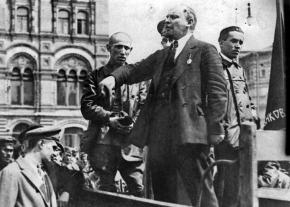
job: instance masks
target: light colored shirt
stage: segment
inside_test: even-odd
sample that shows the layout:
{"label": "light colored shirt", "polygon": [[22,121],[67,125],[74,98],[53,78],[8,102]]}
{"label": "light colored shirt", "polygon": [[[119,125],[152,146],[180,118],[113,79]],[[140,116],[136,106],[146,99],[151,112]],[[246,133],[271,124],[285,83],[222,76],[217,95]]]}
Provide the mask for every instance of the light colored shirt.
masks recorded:
{"label": "light colored shirt", "polygon": [[37,177],[40,182],[39,181],[39,186],[36,186],[40,188],[40,186],[44,183],[43,178],[43,174],[45,173],[41,170],[39,170],[39,169],[41,165],[41,163],[36,163],[34,162],[26,156],[26,157],[23,158],[25,159],[27,163],[33,171],[35,176]]}
{"label": "light colored shirt", "polygon": [[176,59],[183,49],[186,43],[192,35],[192,33],[189,33],[187,34],[178,40],[177,39],[178,43],[178,47],[176,49],[176,54],[175,52],[174,60]]}
{"label": "light colored shirt", "polygon": [[[225,78],[228,83],[228,89],[231,93],[229,101],[230,107],[228,107],[226,118],[226,122],[228,126],[227,129],[227,135],[226,140],[234,147],[238,147],[239,145],[240,127],[238,117],[241,123],[248,120],[253,119],[253,105],[251,102],[247,87],[243,68],[237,64],[236,60],[231,59],[224,55],[225,54],[220,53],[221,57],[227,62],[232,63],[227,66],[224,71]],[[236,100],[236,105],[235,103]]]}

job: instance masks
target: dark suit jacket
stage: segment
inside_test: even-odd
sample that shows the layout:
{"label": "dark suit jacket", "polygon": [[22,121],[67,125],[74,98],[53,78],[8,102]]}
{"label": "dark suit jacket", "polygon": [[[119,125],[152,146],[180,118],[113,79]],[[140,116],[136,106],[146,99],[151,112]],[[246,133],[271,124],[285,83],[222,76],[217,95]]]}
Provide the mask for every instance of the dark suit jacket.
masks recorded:
{"label": "dark suit jacket", "polygon": [[[218,53],[215,47],[207,43],[197,40],[192,36],[188,41],[183,49],[177,58],[170,87],[172,95],[174,99],[172,103],[177,117],[175,121],[175,130],[179,144],[192,143],[208,144],[208,135],[215,135],[224,134],[222,122],[226,109],[227,94],[226,93],[226,81],[224,77],[222,64]],[[116,80],[116,86],[124,84],[130,84],[151,79],[152,77],[151,87],[144,106],[130,136],[134,145],[142,147],[147,144],[150,130],[150,120],[154,115],[151,110],[154,108],[154,96],[156,92],[165,60],[168,54],[169,48],[157,51],[137,64],[123,66],[112,73]]]}
{"label": "dark suit jacket", "polygon": [[29,163],[27,163],[26,158],[19,157],[16,161],[10,164],[6,167],[0,172],[0,204],[6,207],[21,207],[25,206],[38,207],[57,207],[56,197],[51,183],[49,180],[49,190],[51,193],[51,206],[45,199],[45,197],[40,188],[42,182],[37,173],[31,168]]}

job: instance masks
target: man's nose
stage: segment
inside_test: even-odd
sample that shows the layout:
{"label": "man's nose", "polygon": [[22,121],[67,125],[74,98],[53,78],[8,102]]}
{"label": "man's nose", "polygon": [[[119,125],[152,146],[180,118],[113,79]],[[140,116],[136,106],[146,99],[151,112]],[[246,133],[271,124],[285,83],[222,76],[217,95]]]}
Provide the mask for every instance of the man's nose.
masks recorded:
{"label": "man's nose", "polygon": [[236,43],[235,46],[236,49],[240,49],[241,48],[241,44],[240,43]]}
{"label": "man's nose", "polygon": [[13,151],[8,151],[10,152],[7,152],[8,157],[12,157],[13,155]]}
{"label": "man's nose", "polygon": [[126,50],[125,47],[121,47],[120,49],[120,53],[125,54]]}
{"label": "man's nose", "polygon": [[[172,19],[169,17],[165,17],[165,21],[164,19],[165,23],[170,23]],[[166,26],[166,25],[165,24],[165,26]]]}
{"label": "man's nose", "polygon": [[51,155],[51,157],[55,158],[56,156],[57,158],[57,154],[58,152],[54,150],[53,151]]}

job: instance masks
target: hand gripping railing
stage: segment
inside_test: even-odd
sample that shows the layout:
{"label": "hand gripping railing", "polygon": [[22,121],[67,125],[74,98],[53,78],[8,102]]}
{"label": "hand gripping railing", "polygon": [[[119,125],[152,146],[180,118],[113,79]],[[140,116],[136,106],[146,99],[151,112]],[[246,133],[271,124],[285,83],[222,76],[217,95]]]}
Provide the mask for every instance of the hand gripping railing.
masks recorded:
{"label": "hand gripping railing", "polygon": [[[201,179],[200,178],[200,183],[198,189],[197,197],[197,201],[194,207],[200,207],[201,205],[201,201],[203,189],[203,187],[205,179],[211,171],[212,170],[214,166],[221,165],[229,165],[233,164],[237,162],[237,158],[236,160],[231,160],[221,159],[213,162],[209,165],[203,173]],[[199,160],[197,160],[197,165],[199,169],[200,173],[201,171],[202,173],[203,169]]]}

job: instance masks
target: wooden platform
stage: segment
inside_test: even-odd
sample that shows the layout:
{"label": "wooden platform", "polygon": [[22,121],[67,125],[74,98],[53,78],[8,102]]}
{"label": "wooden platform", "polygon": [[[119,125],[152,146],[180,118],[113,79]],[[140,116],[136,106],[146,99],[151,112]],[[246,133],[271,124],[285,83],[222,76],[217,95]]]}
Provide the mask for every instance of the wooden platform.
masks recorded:
{"label": "wooden platform", "polygon": [[103,191],[92,191],[82,190],[81,201],[75,206],[82,207],[189,207],[191,206],[162,202],[148,199],[125,195],[114,193],[107,192]]}
{"label": "wooden platform", "polygon": [[[277,160],[277,161],[286,160],[290,160],[290,156],[286,156],[285,151],[286,134],[285,131],[256,131],[255,126],[250,124],[242,125],[242,132],[240,143],[240,158],[241,166],[240,170],[241,192],[240,207],[290,207],[290,189],[264,188],[257,188],[257,167],[258,161]],[[82,191],[81,196],[81,201],[75,206],[96,207],[189,207],[189,205],[183,205],[163,202],[120,194],[101,191]]]}

